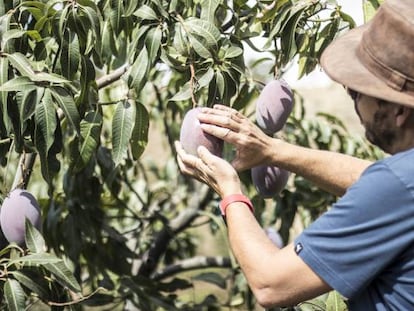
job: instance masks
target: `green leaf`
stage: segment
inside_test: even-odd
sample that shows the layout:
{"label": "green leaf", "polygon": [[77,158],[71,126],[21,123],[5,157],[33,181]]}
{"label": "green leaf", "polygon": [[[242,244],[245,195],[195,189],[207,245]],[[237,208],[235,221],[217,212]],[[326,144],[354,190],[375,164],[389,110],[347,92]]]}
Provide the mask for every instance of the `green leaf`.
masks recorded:
{"label": "green leaf", "polygon": [[26,31],[18,29],[10,29],[3,34],[2,39],[2,45],[8,44],[7,43],[8,41],[13,39],[20,38],[26,34]]}
{"label": "green leaf", "polygon": [[146,44],[148,51],[149,62],[153,64],[156,60],[160,47],[161,47],[162,31],[160,27],[155,27],[157,28],[152,28],[148,33],[146,39]]}
{"label": "green leaf", "polygon": [[101,37],[102,35],[102,41],[100,53],[101,53],[102,57],[109,59],[112,59],[113,55],[117,55],[117,53],[118,53],[113,30],[111,23],[107,20],[103,22],[102,32]]}
{"label": "green leaf", "polygon": [[215,74],[217,88],[219,93],[220,98],[223,98],[225,90],[225,80],[223,75],[221,71],[217,70]]}
{"label": "green leaf", "polygon": [[18,281],[11,279],[7,279],[7,280],[4,284],[4,295],[7,307],[7,310],[12,311],[18,311],[25,310],[25,295],[23,290],[21,286]]}
{"label": "green leaf", "polygon": [[0,86],[0,92],[4,92],[28,91],[35,89],[35,85],[28,77],[24,76],[18,76],[6,82]]}
{"label": "green leaf", "polygon": [[54,264],[62,261],[63,260],[59,258],[54,255],[47,253],[43,252],[41,253],[37,253],[28,255],[14,259],[9,262],[9,265],[19,264],[23,264],[25,266],[36,266],[50,264]]}
{"label": "green leaf", "polygon": [[140,53],[127,73],[128,77],[128,87],[135,89],[136,92],[139,93],[145,84],[146,80],[146,76],[149,66],[149,62],[147,50],[144,45]]}
{"label": "green leaf", "polygon": [[81,292],[81,288],[80,285],[69,268],[68,268],[63,260],[61,260],[57,262],[44,264],[43,266],[55,276],[57,280],[62,286],[67,287],[76,292],[77,293]]}
{"label": "green leaf", "polygon": [[74,33],[67,29],[64,34],[61,48],[60,63],[62,74],[65,78],[72,80],[75,76],[78,70],[80,62],[80,57],[79,53],[80,53],[79,47],[78,38]]}
{"label": "green leaf", "polygon": [[9,60],[11,65],[17,70],[19,71],[22,76],[24,76],[29,77],[32,81],[33,77],[34,79],[35,73],[29,61],[22,53],[18,52],[11,54],[6,54],[6,56]]}
{"label": "green leaf", "polygon": [[39,72],[35,72],[30,62],[22,53],[17,52],[12,54],[6,54],[6,55],[10,62],[13,67],[20,72],[22,76],[28,77],[31,80],[35,82],[65,83],[70,81],[58,75],[53,73]]}
{"label": "green leaf", "polygon": [[226,282],[225,280],[220,274],[212,272],[205,272],[207,273],[202,273],[198,275],[193,278],[194,280],[198,280],[214,284],[223,289],[227,288],[226,287]]}
{"label": "green leaf", "polygon": [[146,147],[148,142],[149,119],[149,115],[145,106],[138,102],[136,102],[136,112],[134,126],[131,137],[131,148],[132,154],[135,160],[139,159]]}
{"label": "green leaf", "polygon": [[10,272],[17,281],[25,287],[29,289],[31,291],[39,296],[39,297],[44,299],[48,297],[48,288],[46,287],[42,287],[38,281],[34,280],[32,275],[27,275],[24,273],[20,271],[12,271]]}
{"label": "green leaf", "polygon": [[200,19],[203,20],[207,21],[212,24],[214,24],[215,18],[215,14],[218,7],[221,3],[223,1],[217,0],[202,0],[201,3],[201,10]]}
{"label": "green leaf", "polygon": [[79,136],[80,132],[80,116],[74,100],[71,94],[65,88],[56,86],[57,87],[51,87],[51,92],[52,96],[64,113],[69,122],[76,131]]}
{"label": "green leaf", "polygon": [[[7,58],[1,57],[0,58],[0,111],[2,114],[2,121],[4,125],[7,134],[8,133],[9,133],[11,126],[8,116],[7,110],[8,111],[7,105],[8,99],[8,91],[6,90],[1,90],[3,89],[5,84],[9,81],[8,72],[9,62]],[[11,88],[12,91],[16,90],[13,88]]]}
{"label": "green leaf", "polygon": [[118,34],[122,31],[122,27],[123,21],[124,11],[123,2],[118,0],[111,0],[110,2],[111,6],[110,19],[112,27],[113,28],[115,33]]}
{"label": "green leaf", "polygon": [[102,125],[102,117],[98,111],[89,111],[85,116],[80,125],[81,137],[81,142],[79,148],[79,154],[80,158],[75,161],[74,160],[76,169],[80,169],[84,167],[90,160],[93,155],[97,149],[99,145]]}
{"label": "green leaf", "polygon": [[81,90],[80,94],[76,100],[77,105],[81,111],[82,109],[89,110],[89,108],[92,104],[90,95],[94,93],[94,89],[96,86],[95,77],[96,77],[94,64],[90,58],[83,55],[81,57],[81,67],[80,78]]}
{"label": "green leaf", "polygon": [[331,291],[328,295],[328,297],[326,301],[326,311],[346,311],[347,309],[347,307],[342,297],[339,293],[335,291]]}
{"label": "green leaf", "polygon": [[366,23],[370,20],[371,20],[374,15],[375,15],[377,10],[379,7],[384,1],[385,0],[366,0],[364,1],[363,2],[363,8],[364,22]]}
{"label": "green leaf", "polygon": [[[45,89],[44,95],[42,99],[35,109],[35,129],[34,138],[35,146],[39,154],[40,158],[42,176],[49,184],[52,182],[52,178],[59,169],[59,162],[54,157],[56,152],[60,150],[60,141],[55,141],[55,135],[59,135],[61,133],[56,131],[58,125],[56,112],[54,108],[52,97],[49,89]],[[58,150],[52,150],[55,152],[49,153],[49,151],[54,143],[57,143]],[[61,136],[57,138],[61,141]]]}
{"label": "green leaf", "polygon": [[285,27],[281,36],[281,47],[284,52],[283,59],[283,63],[289,62],[294,56],[296,54],[298,49],[295,40],[296,33],[297,27],[307,7],[303,4],[297,6],[297,12],[295,9],[295,14],[290,18]]}
{"label": "green leaf", "polygon": [[112,123],[112,154],[113,160],[116,166],[120,164],[120,163],[126,156],[130,139],[131,139],[132,132],[135,119],[135,112],[136,114],[135,106],[131,104],[128,100],[123,100],[117,104],[115,112]]}
{"label": "green leaf", "polygon": [[181,101],[186,100],[191,98],[192,92],[191,87],[190,89],[190,84],[191,83],[187,82],[182,87],[179,92],[177,92],[171,99],[170,97],[170,101]]}
{"label": "green leaf", "polygon": [[178,53],[182,55],[188,55],[189,42],[188,42],[186,34],[185,36],[185,31],[180,23],[176,23],[175,26],[174,36],[173,38],[172,47],[177,50]]}
{"label": "green leaf", "polygon": [[141,5],[139,9],[134,12],[134,15],[138,17],[143,20],[158,20],[158,17],[156,13],[152,8],[147,5]]}
{"label": "green leaf", "polygon": [[224,58],[227,59],[235,58],[243,54],[243,49],[239,47],[235,46],[230,46],[229,48],[225,50]]}
{"label": "green leaf", "polygon": [[100,31],[101,19],[99,13],[98,15],[99,9],[92,0],[80,6],[81,10],[82,8],[82,13],[89,19],[89,23],[90,23],[92,27],[91,27],[90,31],[92,31],[94,39],[96,40],[96,42],[100,44],[100,39],[101,29]]}
{"label": "green leaf", "polygon": [[212,56],[212,55],[208,48],[207,49],[203,41],[200,41],[197,36],[189,35],[189,40],[191,45],[194,49],[197,54],[202,57],[206,59],[211,58]]}
{"label": "green leaf", "polygon": [[21,106],[19,107],[20,113],[20,120],[22,124],[33,116],[35,109],[37,105],[40,101],[43,96],[44,90],[44,88],[39,87],[35,89],[30,89],[26,91],[22,92],[23,93],[22,97]]}
{"label": "green leaf", "polygon": [[202,73],[201,77],[197,78],[198,86],[199,90],[200,89],[208,85],[214,77],[214,69],[210,67],[204,72],[206,73]]}
{"label": "green leaf", "polygon": [[54,108],[53,101],[50,89],[45,89],[44,95],[42,99],[35,109],[36,133],[36,146],[39,152],[43,154],[47,154],[54,141],[54,134],[56,127],[56,112]]}
{"label": "green leaf", "polygon": [[203,38],[204,44],[209,48],[217,48],[221,35],[220,31],[211,23],[207,21],[192,17],[190,17],[184,21],[184,27],[186,31],[194,36],[197,36]]}
{"label": "green leaf", "polygon": [[28,248],[32,253],[41,253],[45,251],[45,245],[46,247],[45,241],[43,237],[39,231],[33,226],[31,222],[26,219],[25,224],[25,241]]}

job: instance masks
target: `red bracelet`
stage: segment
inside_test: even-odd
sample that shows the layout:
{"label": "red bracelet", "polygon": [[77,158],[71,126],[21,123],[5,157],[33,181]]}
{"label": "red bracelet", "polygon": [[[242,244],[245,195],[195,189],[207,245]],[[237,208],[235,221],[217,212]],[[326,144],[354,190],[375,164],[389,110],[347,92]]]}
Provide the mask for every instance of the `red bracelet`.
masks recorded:
{"label": "red bracelet", "polygon": [[226,208],[232,203],[237,202],[241,202],[245,203],[253,214],[254,214],[254,208],[252,203],[249,198],[242,194],[232,194],[234,195],[229,195],[223,198],[219,205],[221,212],[222,216],[225,217],[226,213]]}

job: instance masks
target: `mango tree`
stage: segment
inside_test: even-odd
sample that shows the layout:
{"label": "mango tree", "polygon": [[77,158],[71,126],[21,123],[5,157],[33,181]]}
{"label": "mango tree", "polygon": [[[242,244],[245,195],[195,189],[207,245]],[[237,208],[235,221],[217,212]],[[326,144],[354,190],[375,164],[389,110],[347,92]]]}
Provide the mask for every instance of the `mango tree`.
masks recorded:
{"label": "mango tree", "polygon": [[[191,229],[206,222],[212,236],[226,233],[222,221],[216,214],[217,197],[209,188],[180,174],[175,161],[173,143],[179,136],[180,123],[185,112],[196,106],[210,106],[218,102],[247,113],[267,80],[281,77],[293,62],[299,62],[299,78],[314,70],[324,49],[339,34],[354,26],[354,20],[334,1],[310,1],[139,0],[8,0],[0,2],[0,192],[3,202],[13,188],[27,189],[37,198],[42,214],[42,228],[38,229],[29,222],[25,222],[25,246],[7,242],[1,235],[0,270],[0,307],[18,310],[49,306],[53,310],[68,308],[81,309],[95,306],[108,309],[195,309],[208,306],[212,310],[229,306],[253,307],[255,303],[229,249],[216,256],[199,255],[197,238]],[[281,221],[280,232],[286,242],[295,215],[312,220],[336,200],[298,177],[270,203],[257,195],[247,172],[241,176],[259,211],[258,218],[264,225]],[[298,97],[296,106],[286,125],[286,138],[295,143],[356,154],[374,158],[379,156],[376,150],[349,135],[341,121],[328,114],[309,121]],[[147,146],[151,127],[168,143],[150,155],[154,159],[165,155],[167,160],[160,164],[142,160],[142,155]],[[193,289],[196,281],[211,283],[225,290],[226,296],[220,299],[214,291],[197,300],[178,294]],[[254,62],[246,62],[247,50],[253,50],[258,56]],[[260,211],[271,209],[270,217],[261,217]],[[194,271],[190,278],[183,277],[185,271]],[[228,145],[226,156],[232,156]],[[370,1],[374,10],[377,1]]]}

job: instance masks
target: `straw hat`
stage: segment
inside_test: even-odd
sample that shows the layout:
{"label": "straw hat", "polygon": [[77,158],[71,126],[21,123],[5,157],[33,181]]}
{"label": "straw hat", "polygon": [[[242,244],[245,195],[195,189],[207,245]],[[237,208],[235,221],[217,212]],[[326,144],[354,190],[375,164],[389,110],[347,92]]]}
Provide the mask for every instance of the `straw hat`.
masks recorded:
{"label": "straw hat", "polygon": [[335,81],[364,94],[389,101],[414,107],[414,0],[386,0],[381,6],[371,21],[364,25],[353,29],[332,42],[324,52],[321,58],[321,64],[326,73]]}

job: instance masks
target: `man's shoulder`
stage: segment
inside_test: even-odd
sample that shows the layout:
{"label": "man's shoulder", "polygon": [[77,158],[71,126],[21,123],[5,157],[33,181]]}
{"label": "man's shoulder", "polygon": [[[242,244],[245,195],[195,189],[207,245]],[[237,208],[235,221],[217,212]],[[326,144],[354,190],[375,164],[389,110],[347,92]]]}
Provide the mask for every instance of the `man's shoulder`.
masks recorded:
{"label": "man's shoulder", "polygon": [[413,170],[414,172],[414,148],[412,149],[406,150],[373,162],[373,164],[367,168],[366,172],[373,172],[371,171],[381,172],[382,169],[385,169],[393,171],[411,172]]}

